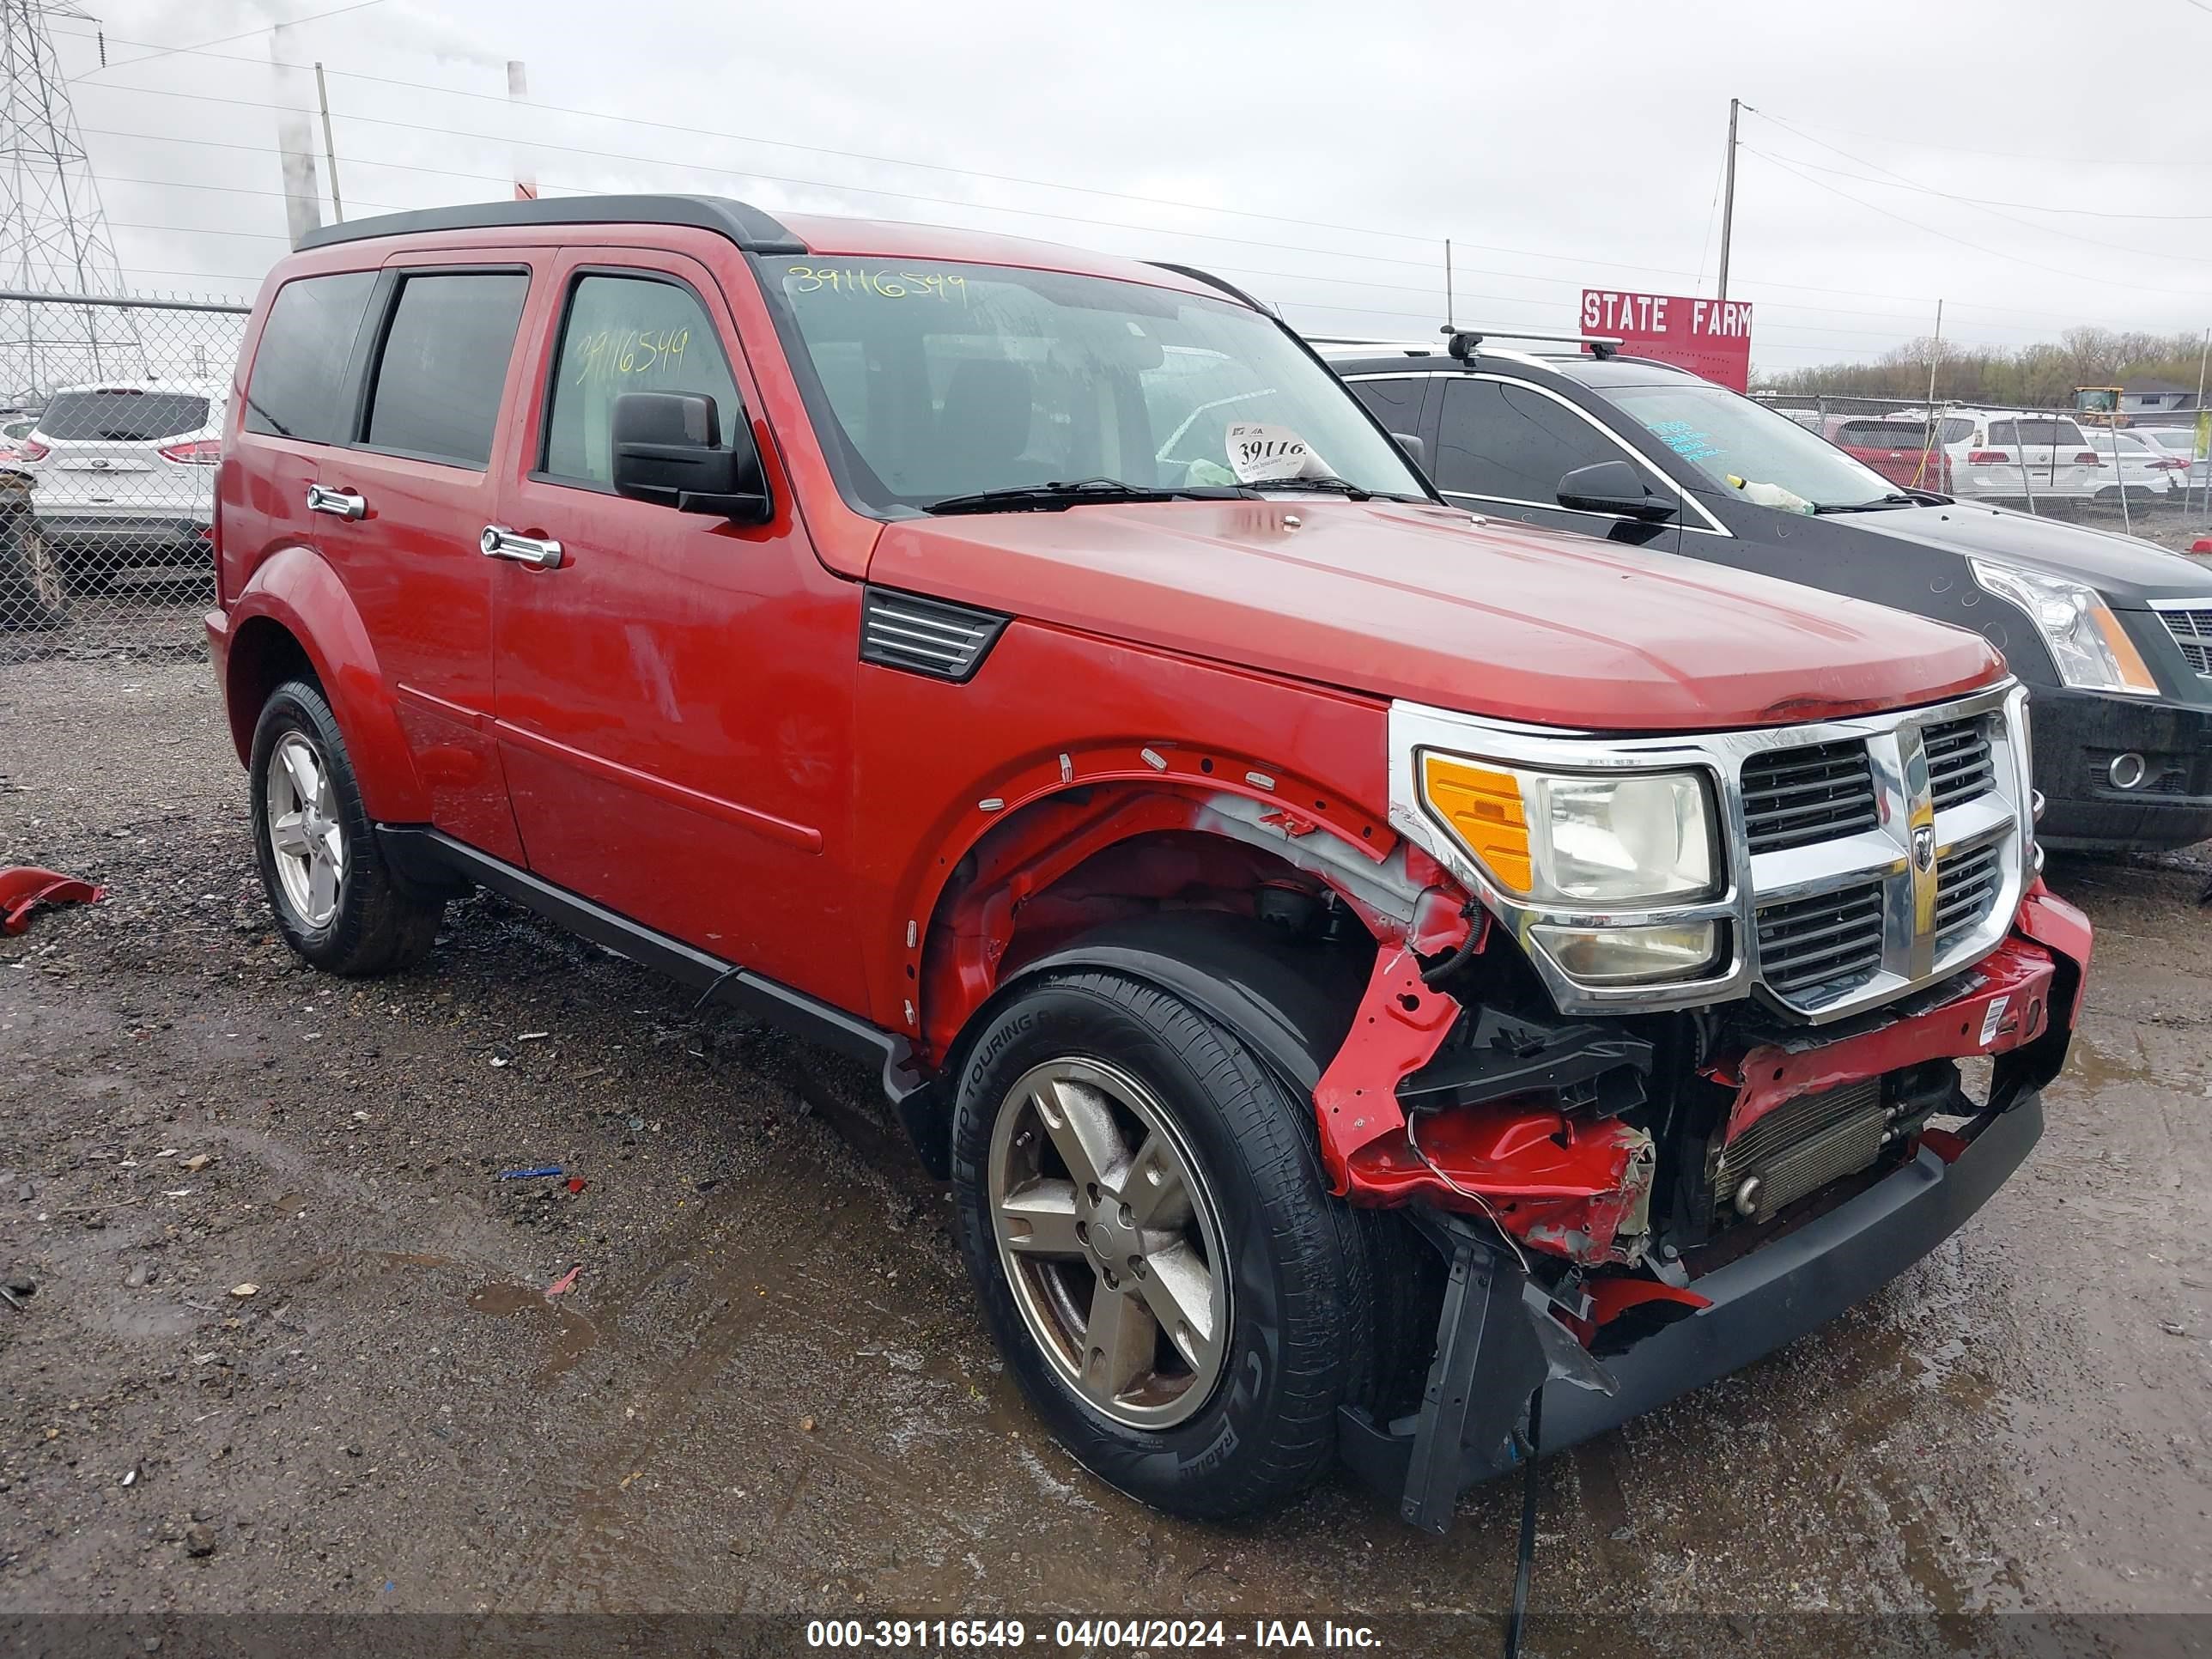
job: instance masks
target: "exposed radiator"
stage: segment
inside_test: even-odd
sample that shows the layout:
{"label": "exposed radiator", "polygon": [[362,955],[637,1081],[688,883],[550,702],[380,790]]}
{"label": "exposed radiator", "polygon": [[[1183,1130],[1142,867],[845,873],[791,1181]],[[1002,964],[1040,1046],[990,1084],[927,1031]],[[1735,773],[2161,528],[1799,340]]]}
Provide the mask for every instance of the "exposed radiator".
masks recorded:
{"label": "exposed radiator", "polygon": [[1716,1216],[1765,1220],[1782,1208],[1831,1182],[1869,1166],[1881,1152],[1888,1123],[1881,1079],[1874,1079],[1795,1099],[1766,1114],[1722,1148],[1713,1164],[1711,1186]]}

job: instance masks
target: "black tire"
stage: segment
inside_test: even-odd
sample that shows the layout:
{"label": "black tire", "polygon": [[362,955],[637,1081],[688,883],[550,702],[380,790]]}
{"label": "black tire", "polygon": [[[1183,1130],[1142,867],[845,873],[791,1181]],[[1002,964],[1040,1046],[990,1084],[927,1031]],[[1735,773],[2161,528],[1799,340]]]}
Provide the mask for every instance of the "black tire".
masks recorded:
{"label": "black tire", "polygon": [[[402,969],[423,961],[432,949],[444,904],[400,888],[386,862],[362,800],[343,735],[320,689],[309,680],[292,680],[277,686],[264,703],[256,727],[248,769],[257,863],[279,930],[292,950],[319,969],[347,976],[368,976]],[[269,773],[280,742],[295,732],[307,738],[326,765],[336,821],[344,835],[345,860],[333,914],[318,927],[295,906],[278,874],[269,811]]]}
{"label": "black tire", "polygon": [[[1165,992],[1107,971],[1081,971],[1043,978],[994,1011],[968,1049],[953,1115],[953,1179],[961,1246],[988,1325],[1015,1376],[1059,1441],[1083,1464],[1113,1486],[1164,1511],[1221,1520],[1271,1509],[1316,1480],[1334,1462],[1339,1406],[1365,1400],[1375,1357],[1372,1266],[1362,1218],[1327,1193],[1310,1104],[1300,1101],[1230,1031]],[[1066,1058],[1105,1064],[1143,1084],[1193,1154],[1220,1224],[1229,1273],[1228,1347],[1220,1380],[1194,1413],[1165,1429],[1136,1428],[1103,1415],[1064,1376],[1026,1323],[999,1252],[988,1182],[993,1132],[1014,1084],[1036,1066]]]}
{"label": "black tire", "polygon": [[68,620],[68,591],[64,574],[52,548],[27,505],[9,501],[0,507],[0,630],[36,631],[62,627]]}

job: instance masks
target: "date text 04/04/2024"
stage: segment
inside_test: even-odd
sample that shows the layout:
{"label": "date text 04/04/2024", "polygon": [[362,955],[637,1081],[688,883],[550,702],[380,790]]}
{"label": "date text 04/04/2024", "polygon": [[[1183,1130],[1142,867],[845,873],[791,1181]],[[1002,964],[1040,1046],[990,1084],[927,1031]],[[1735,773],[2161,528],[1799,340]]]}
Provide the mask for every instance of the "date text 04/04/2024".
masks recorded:
{"label": "date text 04/04/2024", "polygon": [[1030,1644],[1078,1650],[1223,1648],[1233,1645],[1262,1649],[1372,1649],[1382,1645],[1372,1627],[1325,1620],[1253,1620],[1246,1629],[1219,1620],[1118,1619],[1060,1619],[1047,1627],[1018,1620],[960,1619],[868,1620],[848,1619],[808,1620],[805,1637],[809,1647],[828,1649],[1022,1648]]}

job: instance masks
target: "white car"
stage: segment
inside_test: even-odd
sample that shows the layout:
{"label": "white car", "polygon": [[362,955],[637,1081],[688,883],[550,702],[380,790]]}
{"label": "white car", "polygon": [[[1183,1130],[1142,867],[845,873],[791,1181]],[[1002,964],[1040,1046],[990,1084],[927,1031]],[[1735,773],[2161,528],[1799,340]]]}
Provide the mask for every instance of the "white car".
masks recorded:
{"label": "white car", "polygon": [[2118,480],[2106,483],[2098,492],[2098,500],[2118,504],[2124,489],[2130,498],[2160,501],[2180,489],[2188,470],[2187,456],[2171,453],[2150,434],[2127,430],[2097,429],[2091,433],[2093,441],[2106,462],[2108,473],[2117,453]]}
{"label": "white car", "polygon": [[2174,472],[2176,490],[2203,490],[2212,484],[2212,456],[2197,457],[2197,434],[2193,428],[2131,428],[2132,434],[2158,446],[2166,455],[2179,461],[2185,471]]}
{"label": "white car", "polygon": [[2079,501],[2094,499],[2106,488],[2118,489],[2118,476],[2097,441],[2070,416],[2063,413],[1944,408],[1941,437],[1950,459],[1953,493],[1965,498],[2025,502]]}
{"label": "white car", "polygon": [[62,564],[74,572],[100,574],[131,566],[171,565],[208,559],[227,389],[215,382],[149,380],[115,381],[69,387],[54,392],[29,434],[16,442],[13,466],[33,477],[33,509]]}

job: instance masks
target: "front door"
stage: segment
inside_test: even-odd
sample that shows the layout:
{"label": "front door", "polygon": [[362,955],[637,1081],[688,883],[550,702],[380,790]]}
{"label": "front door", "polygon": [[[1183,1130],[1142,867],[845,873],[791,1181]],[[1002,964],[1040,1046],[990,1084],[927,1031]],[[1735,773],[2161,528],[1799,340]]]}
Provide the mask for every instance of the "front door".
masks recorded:
{"label": "front door", "polygon": [[[817,560],[769,434],[722,295],[706,264],[686,257],[620,249],[580,249],[563,256],[535,361],[546,366],[524,404],[525,456],[484,526],[559,548],[534,563],[487,557],[495,592],[496,732],[530,869],[544,878],[715,956],[850,1006],[864,1000],[847,882],[852,709],[857,663],[858,591]],[[750,428],[761,446],[776,510],[771,524],[747,526],[613,493],[611,428],[614,398],[632,391],[688,392],[713,397],[726,434]]]}
{"label": "front door", "polygon": [[1601,462],[1627,460],[1656,491],[1680,500],[1674,484],[1574,404],[1528,382],[1469,374],[1443,376],[1441,408],[1431,412],[1437,434],[1429,456],[1431,477],[1449,501],[1492,519],[1512,519],[1661,551],[1677,550],[1681,516],[1656,521],[1564,507],[1557,500],[1560,481],[1567,471]]}

